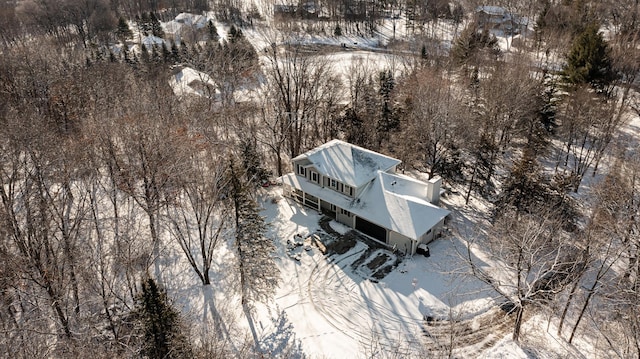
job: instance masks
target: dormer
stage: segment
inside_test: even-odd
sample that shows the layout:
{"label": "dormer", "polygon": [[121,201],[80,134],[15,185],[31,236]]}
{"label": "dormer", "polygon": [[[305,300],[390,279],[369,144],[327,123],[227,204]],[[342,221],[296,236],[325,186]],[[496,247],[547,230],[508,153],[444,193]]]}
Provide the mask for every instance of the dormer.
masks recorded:
{"label": "dormer", "polygon": [[312,166],[312,164],[308,159],[304,158],[297,158],[292,161],[294,169],[294,173],[299,176],[301,177],[308,178],[309,173],[308,168]]}

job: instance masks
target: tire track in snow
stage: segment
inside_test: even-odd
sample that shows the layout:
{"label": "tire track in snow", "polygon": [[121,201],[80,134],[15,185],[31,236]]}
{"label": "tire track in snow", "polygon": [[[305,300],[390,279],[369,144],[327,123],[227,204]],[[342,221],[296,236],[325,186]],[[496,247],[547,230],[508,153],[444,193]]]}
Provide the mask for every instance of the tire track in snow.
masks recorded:
{"label": "tire track in snow", "polygon": [[[328,310],[324,303],[321,306],[318,301],[314,300],[313,284],[321,283],[320,288],[326,288],[332,282],[329,277],[331,273],[331,266],[336,265],[341,262],[364,252],[365,248],[337,261],[326,262],[326,257],[322,257],[322,260],[315,265],[310,274],[308,282],[308,293],[310,302],[314,308],[334,329],[361,344],[363,339],[361,336],[356,337],[352,331],[344,329],[342,325],[337,324],[341,323],[343,318],[338,318],[334,313],[334,311]],[[330,305],[334,306],[339,304],[333,298],[336,293],[334,292],[322,297],[331,301]],[[327,269],[324,272],[324,280],[320,281],[316,280],[323,274],[318,271],[321,264]],[[334,270],[332,277],[338,277]],[[352,326],[350,327],[356,326],[352,320],[351,322]],[[344,269],[344,267],[340,267],[340,270]]]}
{"label": "tire track in snow", "polygon": [[[333,328],[362,345],[370,345],[376,341],[384,347],[397,348],[396,339],[388,339],[391,334],[396,337],[401,334],[404,339],[402,344],[414,345],[421,342],[421,319],[395,312],[387,305],[378,303],[368,298],[363,299],[357,290],[358,286],[349,276],[346,271],[350,271],[349,266],[368,248],[365,248],[347,256],[331,261],[319,261],[312,270],[308,282],[308,289],[309,299],[315,309]],[[369,323],[369,326],[364,327],[362,323]],[[400,327],[401,333],[397,332]]]}

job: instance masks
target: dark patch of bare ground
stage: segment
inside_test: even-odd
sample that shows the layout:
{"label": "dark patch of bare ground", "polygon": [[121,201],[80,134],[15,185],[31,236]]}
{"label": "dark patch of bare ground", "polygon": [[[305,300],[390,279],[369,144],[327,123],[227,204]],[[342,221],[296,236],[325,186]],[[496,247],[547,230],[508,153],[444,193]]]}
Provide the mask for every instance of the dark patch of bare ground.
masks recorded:
{"label": "dark patch of bare ground", "polygon": [[376,282],[381,280],[402,262],[403,255],[399,253],[394,253],[388,249],[385,245],[374,240],[354,230],[342,234],[334,230],[330,225],[331,218],[324,216],[319,223],[324,233],[320,232],[316,233],[317,237],[312,240],[311,244],[317,247],[328,257],[335,255],[342,255],[354,248],[357,242],[361,242],[368,247],[351,265],[355,272],[360,274],[363,272],[357,270],[359,267],[366,266],[371,275],[364,278]]}

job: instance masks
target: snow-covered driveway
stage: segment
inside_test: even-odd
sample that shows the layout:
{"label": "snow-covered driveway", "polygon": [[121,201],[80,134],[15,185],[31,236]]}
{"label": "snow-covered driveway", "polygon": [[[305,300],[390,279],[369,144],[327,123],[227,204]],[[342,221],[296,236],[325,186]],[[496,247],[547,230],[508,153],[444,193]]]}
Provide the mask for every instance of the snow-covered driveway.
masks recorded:
{"label": "snow-covered driveway", "polygon": [[[277,312],[284,311],[305,353],[312,356],[334,358],[356,358],[382,350],[416,351],[425,346],[422,325],[423,314],[436,317],[447,317],[450,306],[475,312],[484,310],[491,305],[491,299],[478,291],[478,285],[465,283],[443,271],[451,262],[451,244],[444,240],[432,245],[432,258],[417,257],[405,259],[403,263],[378,283],[367,280],[352,265],[369,246],[359,242],[343,255],[324,256],[316,247],[307,251],[302,247],[295,248],[299,261],[287,256],[286,241],[298,234],[304,237],[321,229],[318,223],[320,217],[315,211],[303,208],[281,197],[276,204],[266,200],[264,213],[271,224],[271,230],[279,245],[279,261],[282,273],[282,282],[276,296]],[[451,295],[455,287],[456,293],[462,293],[457,285],[464,285],[465,293],[474,292],[471,296]],[[278,196],[279,190],[271,190],[270,196]]]}

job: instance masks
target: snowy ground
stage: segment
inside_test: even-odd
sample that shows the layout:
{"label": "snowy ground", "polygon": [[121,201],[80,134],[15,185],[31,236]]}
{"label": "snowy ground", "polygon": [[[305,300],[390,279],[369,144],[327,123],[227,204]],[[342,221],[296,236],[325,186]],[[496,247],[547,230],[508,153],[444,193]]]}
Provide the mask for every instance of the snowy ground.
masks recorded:
{"label": "snowy ground", "polygon": [[[300,249],[300,262],[286,255],[286,241],[298,234],[305,236],[320,230],[318,213],[280,197],[281,189],[276,187],[268,192],[267,198],[280,198],[275,205],[270,199],[261,203],[265,208],[264,214],[271,225],[271,235],[278,241],[278,255],[282,273],[282,283],[277,293],[273,307],[261,311],[259,320],[263,338],[272,337],[274,328],[267,323],[275,322],[269,313],[285,314],[300,345],[300,350],[311,357],[352,358],[363,356],[376,346],[385,350],[400,348],[405,352],[418,353],[429,345],[422,332],[424,315],[440,319],[448,319],[451,307],[459,319],[471,318],[495,306],[492,293],[480,282],[462,274],[461,261],[456,250],[461,244],[453,238],[440,239],[430,245],[431,257],[427,258],[417,255],[412,258],[407,258],[393,271],[377,284],[364,278],[361,274],[355,272],[350,265],[366,247],[361,242],[345,254],[326,257],[316,247],[308,251]],[[342,232],[347,229],[334,222],[333,227]]]}
{"label": "snowy ground", "polygon": [[[477,333],[479,323],[473,321],[495,308],[497,296],[483,284],[467,275],[465,265],[457,252],[465,249],[460,239],[450,236],[430,244],[431,258],[417,256],[405,259],[403,263],[377,284],[351,269],[351,264],[364,249],[361,243],[343,255],[327,257],[314,248],[308,251],[299,248],[299,262],[286,254],[286,241],[298,234],[305,236],[320,230],[318,213],[281,198],[281,188],[271,187],[263,196],[264,216],[271,225],[270,234],[278,243],[277,257],[282,274],[282,282],[274,301],[267,306],[259,306],[255,320],[258,337],[262,350],[277,356],[300,357],[352,358],[374,356],[377,350],[400,348],[404,352],[417,353],[432,344],[423,334],[425,316],[446,320],[453,315],[459,320],[468,321]],[[235,260],[232,251],[222,251],[213,272],[217,273],[214,281],[223,290],[202,288],[186,266],[180,253],[170,257],[164,267],[171,270],[167,285],[181,295],[180,302],[189,316],[206,318],[214,311],[230,315],[225,320],[238,322],[241,328],[248,329],[245,318],[238,311],[238,298],[227,296],[223,288],[233,287],[235,279],[224,269]],[[577,339],[575,348],[552,335],[556,330],[543,314],[536,314],[524,324],[523,333],[536,333],[527,347],[538,347],[536,351],[522,349],[510,339],[510,328],[495,332],[499,335],[488,347],[472,346],[459,352],[459,356],[524,358],[529,357],[585,357],[575,349],[581,348],[582,353],[589,353],[590,344]],[[376,37],[345,36],[341,37],[309,35],[300,36],[298,42],[308,45],[335,46],[335,51],[323,54],[344,78],[354,62],[362,62],[373,68],[394,68],[395,57],[377,47],[394,37],[404,36],[404,27],[397,23],[394,35],[392,22],[384,22]],[[471,205],[465,205],[461,194],[454,194],[443,201],[454,213],[452,223],[459,227],[461,236],[475,235],[474,231],[485,226],[486,205],[472,197]],[[198,93],[198,89],[190,86],[194,82],[209,83],[210,78],[187,68],[171,77],[172,85],[177,93]],[[283,37],[276,31],[258,26],[242,30],[258,51]],[[449,46],[458,29],[443,24],[431,30]],[[636,145],[640,126],[636,117],[623,130],[623,134],[634,139],[630,147]],[[514,51],[510,38],[497,34],[502,51]],[[222,39],[226,36],[227,26],[214,21]],[[479,249],[474,255],[488,267],[487,258]],[[333,222],[332,227],[341,233],[348,231],[345,227]],[[587,193],[591,183],[585,183],[580,193]],[[178,22],[173,22],[170,29],[178,28]],[[342,43],[350,46],[340,49]],[[273,204],[272,198],[280,199]]]}

